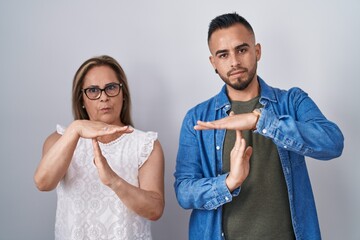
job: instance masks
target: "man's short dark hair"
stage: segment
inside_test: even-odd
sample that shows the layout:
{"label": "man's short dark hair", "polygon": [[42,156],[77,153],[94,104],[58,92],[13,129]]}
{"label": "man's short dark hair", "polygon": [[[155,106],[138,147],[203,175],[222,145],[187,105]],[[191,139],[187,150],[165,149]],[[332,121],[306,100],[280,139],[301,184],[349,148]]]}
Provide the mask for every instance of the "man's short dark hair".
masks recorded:
{"label": "man's short dark hair", "polygon": [[242,25],[253,34],[254,34],[253,28],[252,27],[246,19],[234,12],[235,13],[229,13],[218,16],[211,21],[209,26],[208,35],[208,43],[209,41],[211,36],[216,30],[230,27],[236,24],[240,24]]}

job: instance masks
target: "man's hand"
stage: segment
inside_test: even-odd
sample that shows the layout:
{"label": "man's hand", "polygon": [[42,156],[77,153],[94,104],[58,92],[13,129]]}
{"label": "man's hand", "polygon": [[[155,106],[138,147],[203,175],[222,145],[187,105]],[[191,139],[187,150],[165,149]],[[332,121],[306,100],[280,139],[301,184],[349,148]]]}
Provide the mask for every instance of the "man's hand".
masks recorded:
{"label": "man's hand", "polygon": [[244,138],[242,138],[241,130],[236,130],[236,140],[233,148],[230,154],[230,172],[226,179],[226,184],[228,188],[231,192],[240,186],[245,180],[249,174],[250,168],[250,158],[252,154],[252,150],[253,150],[251,146],[246,147],[246,143]]}
{"label": "man's hand", "polygon": [[237,114],[235,115],[231,114],[227,117],[217,120],[210,122],[197,121],[197,125],[193,127],[196,130],[201,130],[218,129],[239,130],[251,130],[256,128],[256,124],[258,119],[257,115],[253,113],[245,113],[243,114]]}

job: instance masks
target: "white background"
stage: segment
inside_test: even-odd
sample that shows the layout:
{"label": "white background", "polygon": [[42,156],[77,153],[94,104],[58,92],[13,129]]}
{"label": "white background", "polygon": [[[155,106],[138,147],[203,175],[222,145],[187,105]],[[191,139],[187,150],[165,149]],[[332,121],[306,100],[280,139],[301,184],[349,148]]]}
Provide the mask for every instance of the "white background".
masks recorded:
{"label": "white background", "polygon": [[259,64],[258,72],[270,85],[286,89],[293,86],[299,86],[309,94],[328,118],[338,124],[345,136],[345,150],[340,158],[327,162],[307,159],[318,210],[323,239],[330,240],[347,239],[360,240],[360,210],[359,115],[358,98],[360,75],[359,59],[360,55],[360,1],[354,0],[291,1],[287,0],[263,1],[208,1],[204,0],[166,1],[157,0],[149,1],[94,0],[62,1],[34,0],[30,1],[0,0],[0,113],[0,151],[1,155],[0,176],[0,240],[23,239],[46,240],[53,238],[56,203],[56,192],[38,192],[33,182],[33,174],[40,159],[43,141],[54,130],[57,123],[67,125],[72,121],[71,106],[71,87],[73,75],[83,61],[96,55],[107,54],[117,59],[123,67],[128,77],[133,103],[133,116],[137,129],[158,131],[166,159],[166,205],[163,217],[152,225],[154,240],[187,240],[188,218],[190,212],[182,209],[177,204],[173,188],[173,178],[180,126],[186,111],[196,104],[216,94],[220,89],[223,83],[214,72],[208,60],[209,52],[206,43],[208,24],[216,15],[235,11],[247,18],[254,28],[258,42],[262,44],[262,58]]}

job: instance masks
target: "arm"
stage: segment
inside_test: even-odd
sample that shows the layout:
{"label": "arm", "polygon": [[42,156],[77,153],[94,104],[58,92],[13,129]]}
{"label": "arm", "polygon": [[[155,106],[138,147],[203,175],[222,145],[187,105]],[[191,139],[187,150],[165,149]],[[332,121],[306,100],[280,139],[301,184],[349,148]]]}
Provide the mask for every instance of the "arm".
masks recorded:
{"label": "arm", "polygon": [[102,154],[98,144],[96,140],[93,140],[94,152],[95,157],[94,161],[98,171],[101,181],[113,190],[125,205],[139,215],[150,220],[157,220],[161,217],[164,207],[164,159],[162,148],[158,140],[154,142],[154,148],[148,159],[139,170],[139,188],[127,182],[115,173],[108,164],[107,161]]}
{"label": "arm", "polygon": [[78,141],[80,137],[90,138],[112,134],[116,132],[127,132],[132,130],[125,127],[110,125],[100,122],[96,122],[85,120],[76,120],[70,124],[63,135],[61,135],[55,132],[46,139],[43,146],[42,158],[39,165],[36,170],[34,177],[34,180],[38,189],[42,191],[49,191],[54,189],[65,174],[69,166]]}
{"label": "arm", "polygon": [[246,148],[244,139],[242,139],[240,131],[237,132],[235,145],[231,153],[231,172],[216,176],[210,162],[215,160],[214,154],[204,152],[200,152],[200,149],[205,148],[197,137],[197,133],[193,128],[193,122],[189,118],[188,114],[183,123],[180,138],[179,148],[176,165],[175,180],[174,185],[177,199],[180,205],[186,209],[190,209],[213,210],[226,203],[231,201],[233,196],[239,195],[239,187],[246,178],[249,172],[249,161],[252,151],[250,147]]}
{"label": "arm", "polygon": [[264,136],[272,139],[276,145],[287,150],[296,152],[298,154],[308,156],[313,158],[326,160],[340,156],[343,149],[344,138],[338,126],[332,122],[326,119],[317,106],[307,94],[300,89],[295,88],[286,96],[291,100],[282,108],[273,110],[265,106],[262,111],[261,116],[257,119],[254,113],[240,114],[234,116],[230,116],[213,122],[198,122],[197,130],[214,129],[237,129],[242,130],[249,129],[254,129],[253,124],[255,123],[256,132]]}
{"label": "arm", "polygon": [[261,118],[258,122],[256,132],[266,137],[271,138],[278,147],[294,152],[300,155],[306,156],[322,160],[329,160],[340,156],[343,150],[344,138],[340,130],[337,125],[326,119],[319,110],[312,112],[311,110],[301,116],[297,117],[287,114],[278,116],[267,110],[263,110]]}

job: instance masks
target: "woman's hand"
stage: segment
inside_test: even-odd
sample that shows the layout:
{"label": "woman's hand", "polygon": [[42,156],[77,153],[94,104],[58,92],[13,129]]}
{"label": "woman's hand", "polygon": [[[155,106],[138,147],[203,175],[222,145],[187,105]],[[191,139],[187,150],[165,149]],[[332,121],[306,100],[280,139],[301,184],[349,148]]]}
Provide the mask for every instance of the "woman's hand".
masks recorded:
{"label": "woman's hand", "polygon": [[116,181],[119,177],[111,168],[108,163],[105,157],[103,156],[97,140],[96,139],[92,139],[93,148],[94,152],[94,163],[97,168],[99,176],[100,179],[103,184],[111,188],[112,186]]}
{"label": "woman's hand", "polygon": [[129,126],[120,126],[107,124],[103,122],[96,121],[82,120],[75,120],[71,125],[72,131],[75,131],[79,136],[79,137],[91,139],[103,136],[121,132],[124,133],[131,133],[134,129]]}

